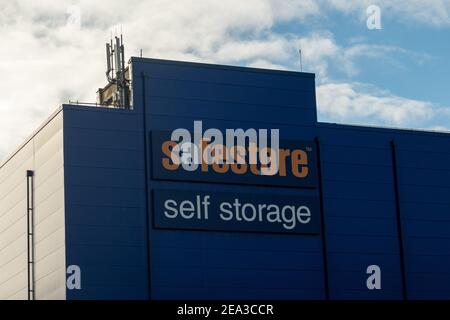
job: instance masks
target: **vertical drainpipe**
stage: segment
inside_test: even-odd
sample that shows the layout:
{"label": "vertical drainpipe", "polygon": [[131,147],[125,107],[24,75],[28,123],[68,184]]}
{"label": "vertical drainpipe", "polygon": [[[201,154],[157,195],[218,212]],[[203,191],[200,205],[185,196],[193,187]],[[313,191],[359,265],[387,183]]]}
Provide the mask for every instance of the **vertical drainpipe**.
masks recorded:
{"label": "vertical drainpipe", "polygon": [[34,257],[35,259],[34,250],[34,172],[31,170],[27,170],[26,174],[27,182],[27,278],[28,282],[27,287],[28,295],[28,300],[35,300],[35,293],[34,266]]}
{"label": "vertical drainpipe", "polygon": [[402,291],[403,299],[406,300],[408,299],[407,290],[406,267],[405,266],[404,241],[403,228],[402,224],[401,211],[400,199],[399,186],[398,169],[397,158],[397,150],[396,145],[394,139],[390,143],[392,160],[393,180],[395,197],[396,213],[397,230],[400,260],[401,273],[402,287]]}
{"label": "vertical drainpipe", "polygon": [[322,180],[321,152],[320,151],[320,142],[318,137],[315,137],[314,141],[315,141],[316,150],[317,158],[316,160],[317,164],[317,169],[318,183],[320,204],[321,224],[322,251],[323,260],[324,266],[324,279],[325,299],[330,300],[329,278],[328,263],[328,258],[327,241],[325,220],[324,203],[323,189]]}
{"label": "vertical drainpipe", "polygon": [[142,111],[143,123],[144,145],[144,159],[145,181],[145,199],[146,221],[146,228],[147,258],[148,294],[149,301],[151,298],[151,256],[150,252],[151,248],[150,243],[150,231],[151,227],[150,222],[151,221],[149,215],[150,215],[149,194],[149,182],[148,184],[149,176],[148,160],[150,159],[149,154],[148,146],[149,144],[147,131],[146,110],[146,101],[145,90],[146,86],[145,79],[145,75],[143,71],[140,74],[142,85]]}

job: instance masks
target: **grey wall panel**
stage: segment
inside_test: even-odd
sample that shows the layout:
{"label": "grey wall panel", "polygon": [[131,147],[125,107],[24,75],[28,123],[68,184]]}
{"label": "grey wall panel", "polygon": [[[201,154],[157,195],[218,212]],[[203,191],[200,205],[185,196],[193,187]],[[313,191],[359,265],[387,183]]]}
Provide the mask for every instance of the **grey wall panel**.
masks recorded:
{"label": "grey wall panel", "polygon": [[[21,218],[23,213],[23,208],[26,207],[26,199],[24,199],[18,203],[4,214],[0,217],[0,233],[1,233],[7,229]],[[1,247],[1,242],[0,244],[0,249]]]}
{"label": "grey wall panel", "polygon": [[1,260],[0,268],[1,268],[12,260],[13,260],[18,256],[26,252],[26,238],[24,237],[19,237],[18,239],[12,242],[7,246],[0,252],[0,262]]}
{"label": "grey wall panel", "polygon": [[[36,262],[35,273],[36,281],[36,285],[40,288],[39,286],[47,276],[48,277],[61,269],[64,269],[64,252],[61,250],[52,251],[39,261]],[[42,286],[42,289],[46,291],[45,286]]]}
{"label": "grey wall panel", "polygon": [[34,250],[35,256],[34,271],[35,295],[36,299],[65,299],[66,295],[65,282],[65,244],[63,143],[63,115],[60,111],[51,117],[14,155],[1,165],[0,170],[0,299],[28,299],[27,254],[27,189],[26,170],[34,170]]}
{"label": "grey wall panel", "polygon": [[64,194],[63,189],[59,189],[61,190],[56,191],[49,196],[39,204],[36,208],[38,210],[42,213],[36,217],[35,218],[35,223],[38,224],[49,216],[53,214],[57,211],[62,208],[64,208]]}
{"label": "grey wall panel", "polygon": [[20,272],[6,281],[1,284],[0,289],[0,296],[4,299],[9,299],[13,296],[20,291],[28,289],[27,288],[27,275],[26,270],[21,272]]}
{"label": "grey wall panel", "polygon": [[[36,257],[36,261],[40,261],[40,259],[44,257],[52,251],[48,252],[48,238],[53,237],[54,244],[50,243],[54,249],[61,247],[62,244],[61,241],[56,241],[60,239],[54,237],[55,234],[63,235],[64,227],[64,221],[61,217],[63,210],[63,208],[48,217],[35,227],[36,236],[35,239],[35,250],[37,254],[40,248],[44,251],[42,257],[38,256]],[[47,248],[47,251],[42,249]]]}
{"label": "grey wall panel", "polygon": [[[2,208],[1,216],[16,208],[18,206],[27,208],[26,207],[26,205],[24,201],[26,194],[26,183],[21,183],[18,188],[11,190],[13,191],[1,200],[2,202],[1,206]],[[24,177],[21,178],[24,179]]]}
{"label": "grey wall panel", "polygon": [[39,170],[39,174],[35,182],[35,187],[38,188],[50,178],[54,176],[57,173],[61,172],[63,168],[63,164],[62,164],[61,160],[63,156],[63,150],[59,150],[58,152],[54,153],[54,155],[46,162],[39,167],[36,168]]}
{"label": "grey wall panel", "polygon": [[3,284],[14,278],[14,277],[23,272],[26,268],[26,263],[22,263],[27,260],[26,259],[26,252],[23,252],[16,257],[3,265],[2,266],[2,272],[0,275],[0,283]]}
{"label": "grey wall panel", "polygon": [[[39,299],[54,300],[59,300],[66,296],[66,291],[64,286],[61,286],[61,274],[65,274],[65,266],[50,273],[44,277],[37,280],[36,283],[36,290],[40,292]],[[58,261],[63,261],[64,255],[58,257]]]}
{"label": "grey wall panel", "polygon": [[[35,138],[35,182],[36,186],[35,197],[35,282],[37,299],[65,299],[65,228],[64,207],[61,202],[64,202],[63,135],[62,113],[51,122]],[[51,207],[50,202],[54,202]],[[56,296],[56,292],[61,293]]]}
{"label": "grey wall panel", "polygon": [[8,298],[10,300],[26,300],[27,298],[27,290],[28,289],[24,288],[20,290],[15,294],[13,295]]}
{"label": "grey wall panel", "polygon": [[5,249],[12,243],[16,240],[23,236],[24,234],[23,230],[26,230],[26,217],[24,216],[18,220],[14,223],[9,226],[6,230],[2,232],[1,236],[0,249],[2,251]]}
{"label": "grey wall panel", "polygon": [[[14,157],[2,165],[1,164],[0,177],[0,190],[10,191],[14,187],[23,182],[21,170],[25,169],[33,165],[33,145],[32,141],[30,141],[20,149],[20,151],[15,154]],[[2,197],[5,195],[2,193]]]}
{"label": "grey wall panel", "polygon": [[[58,254],[65,253],[60,249],[64,247],[64,245],[60,243],[59,239],[64,236],[64,228],[60,228],[55,231],[45,238],[40,240],[39,244],[36,245],[35,251],[37,259],[36,260],[36,279],[39,279],[38,266],[45,263],[49,260],[51,260],[50,255],[58,253]],[[60,262],[57,264],[60,265]]]}

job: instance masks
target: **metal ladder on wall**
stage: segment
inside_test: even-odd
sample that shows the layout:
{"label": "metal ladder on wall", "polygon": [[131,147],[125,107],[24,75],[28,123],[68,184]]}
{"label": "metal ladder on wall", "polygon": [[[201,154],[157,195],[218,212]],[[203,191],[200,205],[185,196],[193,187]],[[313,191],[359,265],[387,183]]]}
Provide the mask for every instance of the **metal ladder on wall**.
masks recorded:
{"label": "metal ladder on wall", "polygon": [[27,274],[28,284],[28,300],[35,300],[34,273],[34,172],[30,170],[27,170],[27,234],[27,268],[28,276]]}

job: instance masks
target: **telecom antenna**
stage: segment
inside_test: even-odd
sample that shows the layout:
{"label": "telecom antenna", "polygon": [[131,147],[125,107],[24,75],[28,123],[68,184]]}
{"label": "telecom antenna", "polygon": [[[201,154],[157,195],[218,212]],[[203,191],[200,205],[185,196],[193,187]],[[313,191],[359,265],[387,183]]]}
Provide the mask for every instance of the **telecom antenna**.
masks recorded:
{"label": "telecom antenna", "polygon": [[[112,105],[121,108],[130,108],[129,97],[129,81],[126,77],[125,58],[123,40],[123,36],[121,33],[120,37],[116,36],[112,37],[109,43],[106,43],[106,59],[107,57],[106,66],[107,68],[106,75],[111,92],[114,88],[114,95],[110,95],[108,99],[103,98],[99,99],[101,104],[103,103],[108,105]],[[105,92],[105,90],[101,90],[100,93]]]}
{"label": "telecom antenna", "polygon": [[301,73],[303,69],[302,66],[302,52],[300,48],[299,50],[299,59],[300,71]]}

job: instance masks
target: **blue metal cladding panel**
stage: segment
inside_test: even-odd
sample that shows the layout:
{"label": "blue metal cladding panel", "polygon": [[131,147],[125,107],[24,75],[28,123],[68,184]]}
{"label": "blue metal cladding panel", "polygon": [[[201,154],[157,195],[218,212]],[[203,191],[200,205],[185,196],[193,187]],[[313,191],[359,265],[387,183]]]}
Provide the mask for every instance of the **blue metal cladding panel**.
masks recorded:
{"label": "blue metal cladding panel", "polygon": [[[180,230],[161,230],[152,228],[150,232],[151,272],[151,298],[156,299],[218,299],[222,298],[237,299],[267,298],[278,299],[323,299],[325,296],[321,236],[315,236],[237,232],[227,232]],[[139,109],[145,102],[147,130],[172,130],[178,128],[192,128],[194,120],[203,120],[203,128],[279,128],[283,139],[313,140],[316,115],[315,107],[314,78],[310,75],[303,75],[291,73],[261,71],[249,69],[199,65],[143,59],[133,59],[133,67],[135,108]],[[195,190],[216,192],[249,193],[318,196],[317,189],[308,190],[295,188],[265,187],[213,183],[161,181],[149,179],[149,195],[152,204],[151,189],[184,190]],[[145,74],[145,91],[142,82],[141,73]]]}
{"label": "blue metal cladding panel", "polygon": [[[125,111],[64,106],[64,147],[66,194],[66,265],[77,264],[82,268],[83,290],[67,292],[67,299],[147,299],[186,299],[322,299],[326,297],[322,236],[226,231],[170,230],[153,228],[153,213],[148,209],[153,206],[152,189],[255,194],[262,196],[319,197],[319,190],[282,186],[266,186],[184,181],[152,180],[150,174],[151,147],[144,142],[150,131],[170,131],[176,128],[192,128],[194,120],[203,120],[203,128],[279,128],[282,140],[311,141],[317,136],[320,142],[329,288],[330,299],[403,299],[400,246],[403,242],[407,296],[412,299],[450,298],[450,168],[450,138],[448,134],[429,133],[316,123],[314,80],[313,75],[133,58],[132,63],[134,111]],[[396,145],[402,239],[399,239],[391,139]],[[380,265],[382,272],[382,290],[368,290],[366,268],[370,265]]]}
{"label": "blue metal cladding panel", "polygon": [[85,107],[64,106],[64,147],[66,192],[65,196],[66,216],[66,265],[77,265],[81,268],[82,290],[67,290],[67,299],[148,299],[147,244],[147,220],[145,206],[145,179],[142,124],[142,118],[137,112]]}
{"label": "blue metal cladding panel", "polygon": [[[407,299],[448,299],[450,294],[449,286],[450,280],[450,188],[448,163],[450,159],[450,138],[448,134],[443,134],[320,124],[320,135],[322,143],[324,182],[325,210],[328,240],[331,298],[401,298],[402,288],[399,259],[399,241],[395,216],[394,193],[391,150],[389,144],[391,140],[395,141],[397,157],[397,166],[399,185],[399,200],[405,260]],[[365,266],[370,264],[379,264],[382,270],[382,291],[358,291],[365,287]],[[350,270],[358,270],[360,276],[356,273]]]}
{"label": "blue metal cladding panel", "polygon": [[[314,236],[300,236],[232,232],[153,230],[151,239],[152,247],[152,291],[154,299],[180,298],[186,299],[246,298],[299,299],[303,298],[316,299],[323,299],[323,272],[320,237]],[[237,193],[241,190],[254,193],[258,192],[279,195],[299,194],[291,189],[282,189],[275,193],[260,187],[237,188],[233,186],[213,187],[209,184],[196,184],[176,182],[154,182],[153,187],[158,188],[196,190],[207,191],[211,189]],[[192,294],[182,294],[191,290]]]}
{"label": "blue metal cladding panel", "polygon": [[[402,290],[400,260],[394,192],[392,162],[389,136],[381,131],[368,130],[352,127],[320,124],[319,129],[323,178],[324,206],[327,236],[330,291],[330,299],[402,299]],[[382,272],[381,290],[368,290],[366,283],[368,277],[366,270],[369,265],[378,265]]]}
{"label": "blue metal cladding panel", "polygon": [[400,196],[403,219],[407,277],[409,298],[414,299],[450,299],[450,179],[450,167],[450,138],[448,134],[424,134],[402,135],[397,138],[399,171]]}

